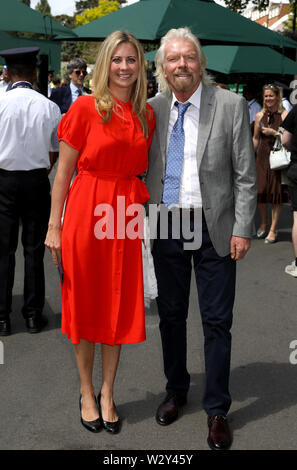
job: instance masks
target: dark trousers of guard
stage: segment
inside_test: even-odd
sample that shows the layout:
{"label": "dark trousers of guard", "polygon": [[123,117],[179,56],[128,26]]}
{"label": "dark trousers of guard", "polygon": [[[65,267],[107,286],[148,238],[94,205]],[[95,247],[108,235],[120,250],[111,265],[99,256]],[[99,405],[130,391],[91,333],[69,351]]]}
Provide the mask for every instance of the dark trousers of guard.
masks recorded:
{"label": "dark trousers of guard", "polygon": [[[235,291],[236,262],[231,259],[230,255],[223,257],[218,256],[211,242],[204,216],[202,218],[202,244],[200,248],[195,250],[184,250],[184,239],[170,239],[172,227],[172,216],[169,211],[168,224],[169,239],[160,239],[160,230],[153,246],[153,254],[158,287],[158,294],[157,302],[160,319],[160,329],[162,342],[164,363],[164,370],[167,380],[166,390],[182,397],[186,396],[190,385],[190,376],[187,370],[187,323],[192,267],[192,262],[194,267],[199,303],[204,335],[205,372],[206,376],[205,392],[203,399],[203,407],[208,415],[227,414],[231,404],[229,385],[231,346],[231,332]],[[192,214],[188,220],[192,234],[194,229],[194,222]]]}
{"label": "dark trousers of guard", "polygon": [[20,221],[22,226],[22,234],[21,239],[23,247],[24,261],[24,301],[22,312],[24,319],[40,315],[44,306],[45,296],[45,289],[44,266],[43,261],[45,248],[44,244],[48,223],[50,207],[50,186],[46,169],[40,169],[28,171],[8,171],[0,169],[0,301],[0,320],[8,319],[12,304],[12,291],[14,282],[15,264],[15,253],[17,249]]}

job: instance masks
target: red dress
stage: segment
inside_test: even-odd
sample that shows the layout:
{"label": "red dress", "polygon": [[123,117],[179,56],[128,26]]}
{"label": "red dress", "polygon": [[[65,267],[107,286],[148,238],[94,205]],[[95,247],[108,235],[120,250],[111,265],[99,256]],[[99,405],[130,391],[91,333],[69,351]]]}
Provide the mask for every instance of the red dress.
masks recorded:
{"label": "red dress", "polygon": [[[104,124],[95,107],[95,99],[91,96],[83,96],[75,101],[61,121],[58,130],[58,138],[79,151],[77,167],[78,173],[69,191],[62,229],[62,261],[64,272],[64,281],[62,287],[62,332],[67,334],[73,343],[79,343],[81,339],[110,345],[140,342],[145,340],[144,300],[143,288],[141,238],[132,239],[125,235],[125,228],[133,217],[125,215],[125,210],[131,203],[142,204],[150,198],[144,183],[136,175],[142,174],[148,166],[148,150],[151,140],[155,123],[152,108],[147,104],[147,113],[150,132],[147,141],[143,135],[139,121],[133,112],[131,103],[118,102],[118,114],[113,112],[111,120],[108,124]],[[114,236],[112,236],[112,226],[110,216],[114,214]],[[105,231],[109,235],[102,239],[97,233]],[[118,207],[125,208],[119,214]]]}

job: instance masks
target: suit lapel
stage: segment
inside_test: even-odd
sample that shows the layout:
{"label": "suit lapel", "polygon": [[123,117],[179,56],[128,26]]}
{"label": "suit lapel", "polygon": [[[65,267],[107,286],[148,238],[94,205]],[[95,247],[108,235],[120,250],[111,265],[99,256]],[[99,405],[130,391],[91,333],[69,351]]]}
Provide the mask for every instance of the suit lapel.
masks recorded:
{"label": "suit lapel", "polygon": [[165,166],[166,162],[167,140],[167,136],[169,123],[170,113],[170,106],[172,98],[172,93],[166,94],[162,96],[162,101],[160,102],[160,106],[157,118],[157,126],[159,130],[160,142],[160,148],[164,166]]}
{"label": "suit lapel", "polygon": [[68,110],[72,103],[72,94],[70,86],[70,84],[67,88],[64,97],[65,95],[65,106],[67,109]]}
{"label": "suit lapel", "polygon": [[215,91],[214,87],[208,87],[204,85],[202,89],[201,96],[200,112],[199,123],[198,140],[197,147],[197,162],[199,168],[205,149],[206,145],[211,129],[214,117],[216,105],[215,95]]}

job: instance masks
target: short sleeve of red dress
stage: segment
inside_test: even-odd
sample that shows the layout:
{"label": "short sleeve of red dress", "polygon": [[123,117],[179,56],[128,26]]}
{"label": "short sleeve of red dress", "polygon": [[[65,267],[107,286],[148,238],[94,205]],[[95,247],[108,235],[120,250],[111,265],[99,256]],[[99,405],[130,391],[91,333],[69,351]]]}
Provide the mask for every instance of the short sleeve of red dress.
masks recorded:
{"label": "short sleeve of red dress", "polygon": [[70,107],[67,113],[63,117],[58,127],[57,134],[59,141],[63,141],[75,149],[79,151],[81,150],[88,134],[90,105],[89,101],[94,99],[90,97],[85,96],[81,97],[78,97],[74,103]]}

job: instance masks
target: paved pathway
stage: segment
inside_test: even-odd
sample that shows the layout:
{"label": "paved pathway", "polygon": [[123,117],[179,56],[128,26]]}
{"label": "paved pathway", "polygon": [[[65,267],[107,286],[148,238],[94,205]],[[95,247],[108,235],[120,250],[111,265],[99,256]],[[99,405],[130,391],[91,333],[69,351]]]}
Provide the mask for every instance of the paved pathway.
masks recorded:
{"label": "paved pathway", "polygon": [[[45,257],[47,287],[45,313],[49,319],[49,326],[38,335],[27,334],[21,314],[23,273],[22,248],[18,247],[13,303],[12,323],[13,335],[1,339],[4,346],[4,364],[0,366],[0,394],[3,400],[0,412],[0,449],[60,449],[143,450],[158,449],[201,450],[208,449],[206,442],[207,430],[206,417],[201,405],[204,380],[203,340],[194,281],[192,285],[189,316],[188,341],[188,367],[191,374],[191,385],[188,404],[179,420],[167,428],[157,426],[154,417],[155,411],[163,396],[164,384],[161,346],[158,325],[158,318],[155,303],[147,313],[147,342],[123,347],[116,384],[115,397],[119,412],[123,418],[123,430],[119,435],[111,436],[104,432],[93,435],[80,426],[78,405],[79,391],[79,381],[71,344],[60,332],[61,297],[59,291],[58,275],[47,252]],[[233,449],[295,449],[297,430],[297,365],[289,364],[290,342],[297,339],[297,279],[284,274],[284,266],[292,260],[292,247],[290,239],[290,230],[292,219],[289,207],[285,205],[282,217],[279,243],[269,246],[255,239],[246,259],[238,263],[237,295],[234,311],[231,387],[233,402],[229,416],[234,436]],[[100,382],[100,347],[96,346],[97,357],[94,381],[98,389]]]}

